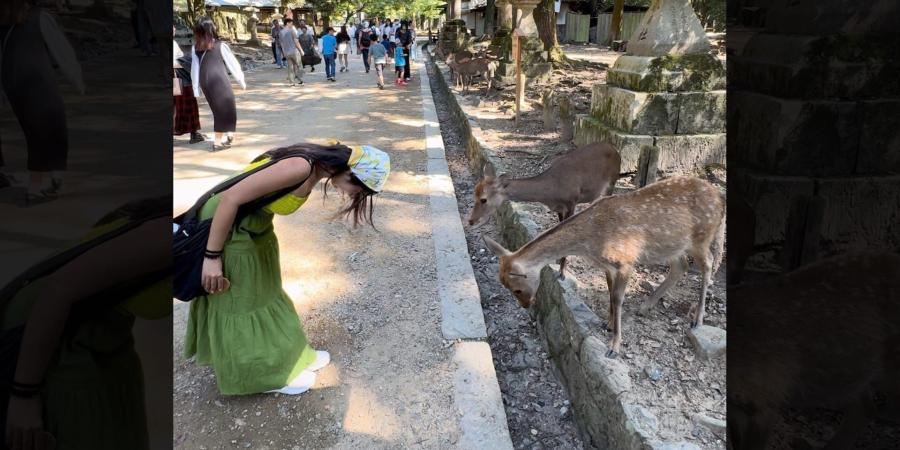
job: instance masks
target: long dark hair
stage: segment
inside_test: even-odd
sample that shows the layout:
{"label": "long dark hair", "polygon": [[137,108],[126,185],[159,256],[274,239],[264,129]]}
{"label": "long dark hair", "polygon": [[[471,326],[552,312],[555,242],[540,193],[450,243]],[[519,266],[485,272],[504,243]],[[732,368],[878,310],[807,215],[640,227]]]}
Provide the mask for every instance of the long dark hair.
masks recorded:
{"label": "long dark hair", "polygon": [[217,34],[214,23],[209,17],[202,17],[195,25],[193,30],[194,34],[195,49],[204,51],[210,49],[219,37]]}
{"label": "long dark hair", "polygon": [[[304,157],[309,161],[313,168],[328,175],[323,186],[323,195],[327,197],[327,187],[334,177],[350,170],[348,163],[352,152],[352,148],[339,143],[332,145],[322,145],[310,143],[301,143],[269,150],[256,158],[252,161],[254,162],[267,158],[276,158],[288,156],[295,156]],[[352,219],[354,227],[359,227],[360,223],[365,223],[375,228],[373,221],[374,202],[372,196],[376,193],[351,173],[351,183],[362,188],[359,192],[351,196],[350,203],[336,214],[347,219]]]}

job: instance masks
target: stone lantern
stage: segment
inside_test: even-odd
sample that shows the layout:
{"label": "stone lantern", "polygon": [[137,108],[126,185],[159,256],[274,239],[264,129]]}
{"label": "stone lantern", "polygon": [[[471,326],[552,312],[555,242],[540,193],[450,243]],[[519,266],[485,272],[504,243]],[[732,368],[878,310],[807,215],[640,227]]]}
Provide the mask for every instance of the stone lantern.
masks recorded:
{"label": "stone lantern", "polygon": [[709,164],[724,164],[726,151],[725,118],[725,64],[713,55],[703,27],[687,0],[654,0],[639,26],[628,40],[626,54],[619,57],[608,72],[607,83],[593,85],[590,114],[577,116],[574,142],[579,146],[602,141],[611,143],[619,149],[622,159],[622,171],[653,171],[651,180],[658,170],[666,174],[690,173]]}

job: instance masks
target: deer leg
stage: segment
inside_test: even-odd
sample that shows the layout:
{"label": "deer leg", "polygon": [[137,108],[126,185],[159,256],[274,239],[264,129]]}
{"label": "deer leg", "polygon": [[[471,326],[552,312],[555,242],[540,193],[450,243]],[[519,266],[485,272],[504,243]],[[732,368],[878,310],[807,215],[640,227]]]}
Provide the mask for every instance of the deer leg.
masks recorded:
{"label": "deer leg", "polygon": [[605,330],[609,332],[613,332],[614,304],[612,297],[612,293],[614,289],[614,275],[611,271],[607,270],[605,273],[607,284],[607,288],[609,296],[609,306],[607,319],[602,325]]}
{"label": "deer leg", "polygon": [[621,351],[622,331],[621,319],[622,305],[624,301],[624,295],[630,273],[630,268],[622,268],[615,275],[614,286],[610,298],[614,305],[614,321],[613,319],[614,332],[609,351],[607,352],[606,357],[613,359],[616,358]]}
{"label": "deer leg", "polygon": [[701,257],[695,256],[695,259],[699,264],[701,268],[701,291],[699,301],[694,312],[690,327],[695,328],[702,325],[705,311],[705,303],[707,292],[711,277],[712,263],[712,256],[708,250],[706,250],[701,253]]}
{"label": "deer leg", "polygon": [[[565,269],[567,260],[564,255],[559,261],[560,267],[558,277],[559,280],[565,280]],[[558,218],[560,222],[561,222],[572,215],[573,209],[568,209],[561,212],[557,212]]]}
{"label": "deer leg", "polygon": [[667,291],[669,289],[681,279],[688,268],[688,261],[687,256],[682,256],[669,262],[669,271],[665,279],[660,286],[658,286],[642,304],[639,310],[639,314],[643,315],[649,312],[652,308],[656,306],[658,302]]}

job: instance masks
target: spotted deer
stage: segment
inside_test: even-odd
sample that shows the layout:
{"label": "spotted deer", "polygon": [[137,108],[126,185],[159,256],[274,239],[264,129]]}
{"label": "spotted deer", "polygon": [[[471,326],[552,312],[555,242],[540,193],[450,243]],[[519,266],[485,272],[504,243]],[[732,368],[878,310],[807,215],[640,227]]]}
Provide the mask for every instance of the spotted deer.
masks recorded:
{"label": "spotted deer", "polygon": [[707,181],[689,177],[672,177],[625,194],[599,198],[588,207],[541,234],[514,252],[509,251],[485,235],[484,240],[493,253],[499,257],[499,276],[501,283],[513,293],[522,307],[530,308],[540,283],[540,270],[548,263],[564,256],[575,255],[590,259],[605,271],[610,298],[607,330],[614,332],[607,358],[615,358],[621,350],[622,334],[621,311],[627,284],[637,264],[668,264],[670,270],[665,280],[642,304],[641,311],[645,313],[654,306],[670,287],[678,281],[688,269],[688,255],[701,267],[702,277],[700,297],[692,312],[691,328],[702,325],[707,291],[711,277],[721,263],[725,228],[725,201],[717,188]]}
{"label": "spotted deer", "polygon": [[[597,143],[578,148],[555,158],[547,170],[535,176],[521,179],[512,179],[505,174],[497,176],[492,165],[485,165],[484,175],[475,188],[475,204],[468,221],[470,226],[482,225],[506,200],[528,202],[537,202],[543,204],[556,213],[560,222],[574,214],[577,203],[589,203],[604,195],[610,195],[620,174],[621,158],[615,147],[607,143]],[[566,257],[560,260],[559,278],[565,279]]]}

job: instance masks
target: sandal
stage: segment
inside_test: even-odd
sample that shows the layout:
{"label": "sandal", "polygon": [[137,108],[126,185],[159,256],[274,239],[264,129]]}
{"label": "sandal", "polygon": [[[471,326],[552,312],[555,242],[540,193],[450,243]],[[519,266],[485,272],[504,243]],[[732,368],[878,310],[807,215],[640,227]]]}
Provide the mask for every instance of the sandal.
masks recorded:
{"label": "sandal", "polygon": [[230,147],[228,146],[223,144],[223,145],[218,144],[214,144],[212,148],[211,152],[216,152],[227,149]]}

